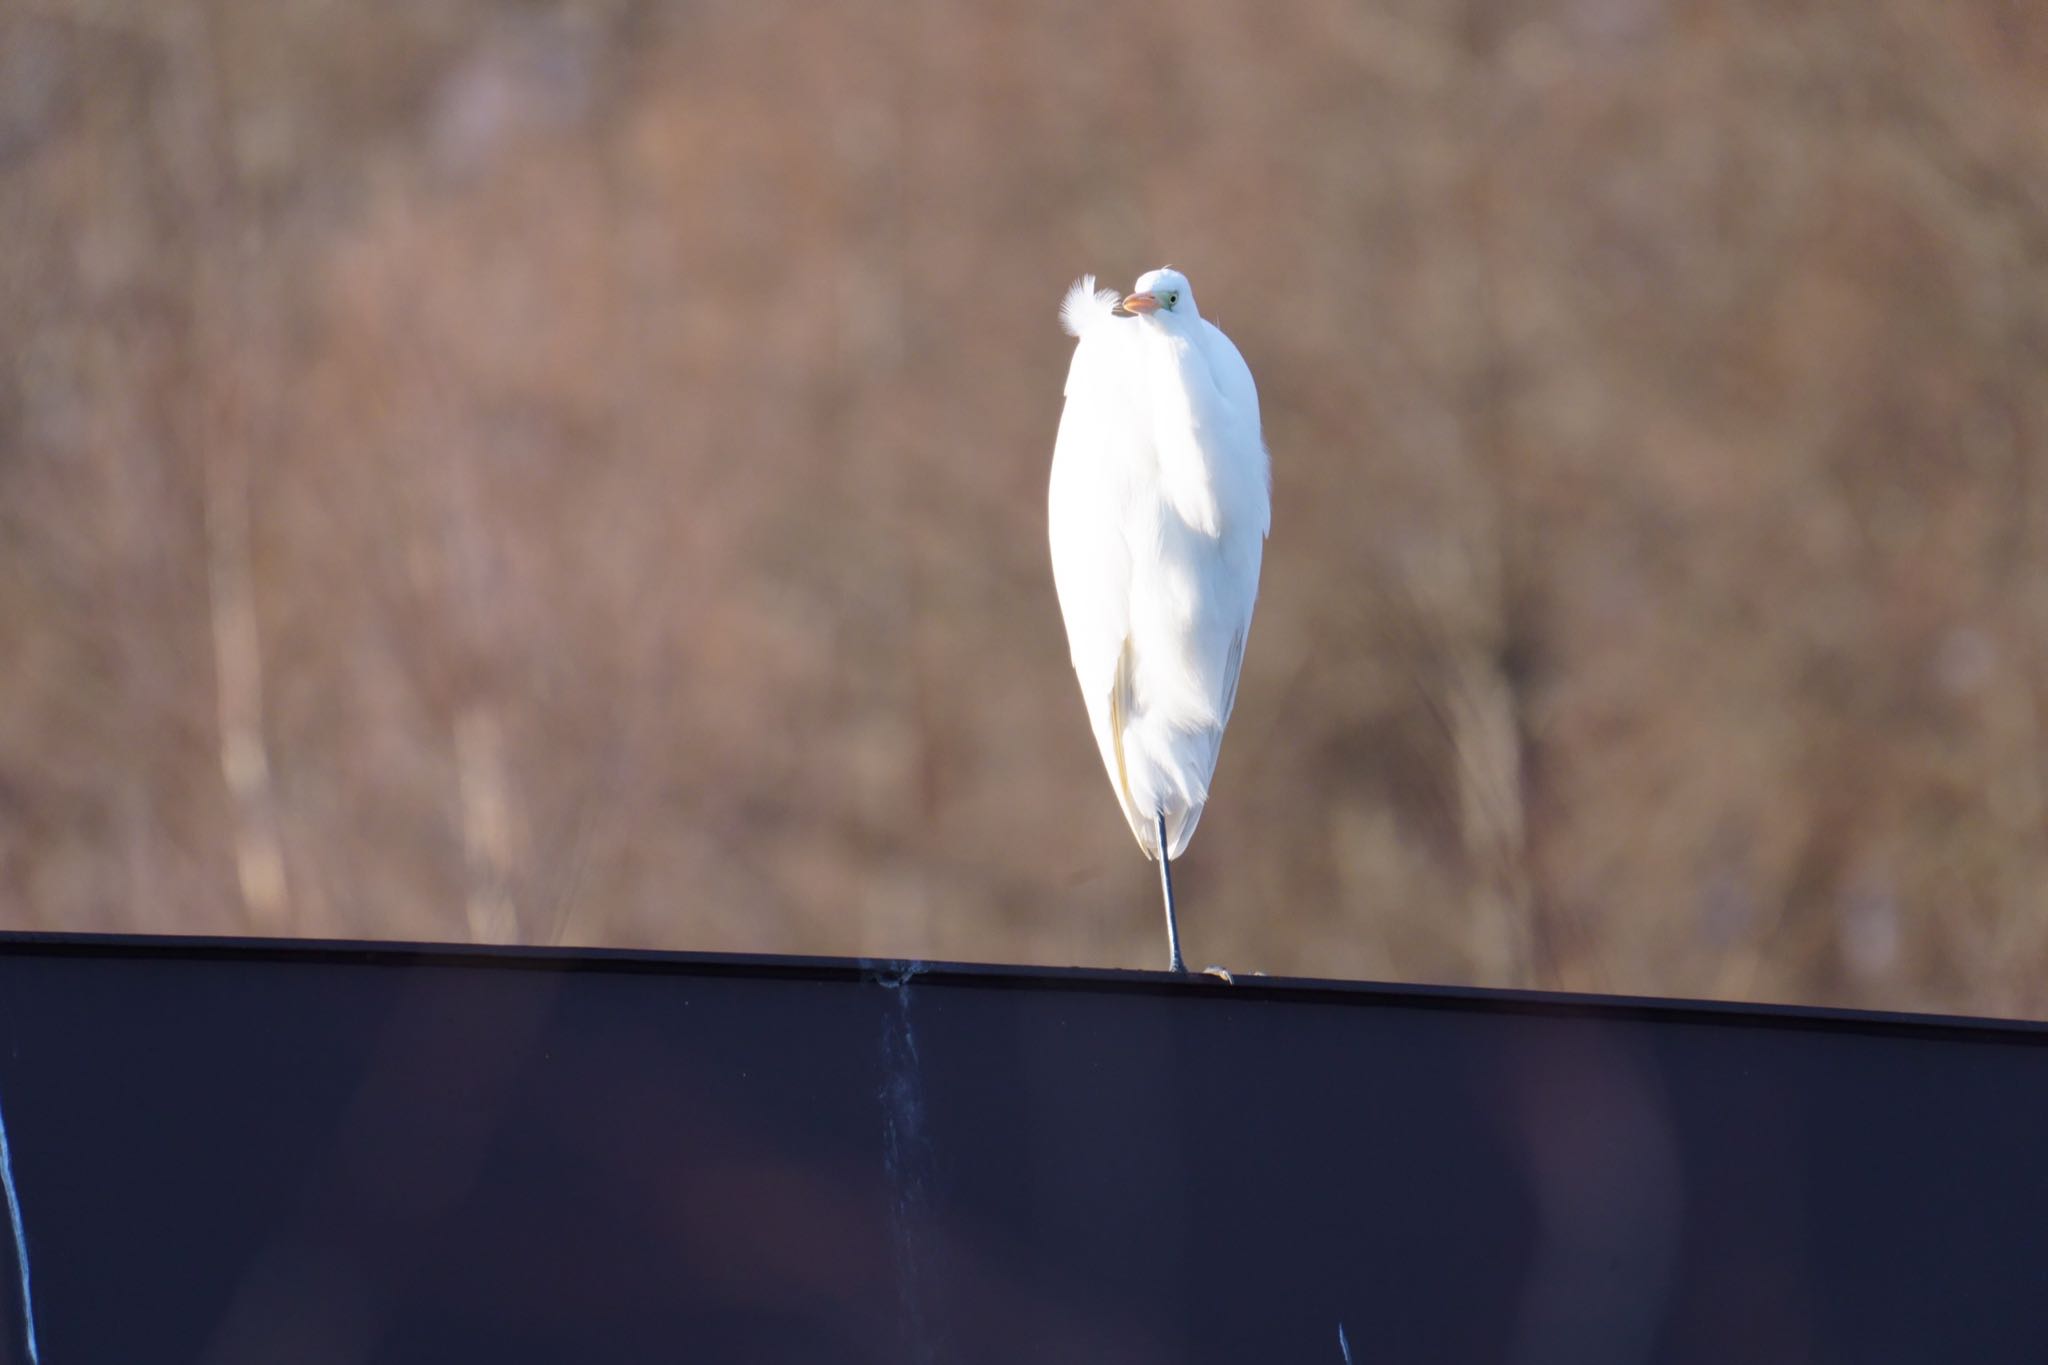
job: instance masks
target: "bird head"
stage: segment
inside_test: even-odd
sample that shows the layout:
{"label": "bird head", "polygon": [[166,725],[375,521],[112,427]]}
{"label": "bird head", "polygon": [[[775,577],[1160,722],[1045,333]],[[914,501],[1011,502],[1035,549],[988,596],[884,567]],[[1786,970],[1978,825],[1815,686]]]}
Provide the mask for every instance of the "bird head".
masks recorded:
{"label": "bird head", "polygon": [[1190,321],[1199,317],[1192,289],[1184,275],[1168,266],[1142,274],[1136,282],[1134,290],[1111,310],[1118,317],[1149,317],[1156,322],[1165,323]]}

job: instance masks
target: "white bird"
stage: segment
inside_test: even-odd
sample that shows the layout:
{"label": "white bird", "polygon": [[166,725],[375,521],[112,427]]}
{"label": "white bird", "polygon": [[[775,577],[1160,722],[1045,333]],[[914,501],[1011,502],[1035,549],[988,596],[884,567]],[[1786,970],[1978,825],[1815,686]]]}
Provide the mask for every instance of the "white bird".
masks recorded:
{"label": "white bird", "polygon": [[1143,274],[1128,297],[1096,291],[1094,276],[1083,277],[1068,292],[1060,312],[1064,329],[1077,338],[1052,463],[1048,503],[1051,559],[1071,657],[1106,770],[1142,851],[1160,863],[1171,970],[1182,971],[1170,862],[1183,853],[1206,804],[1225,726],[1233,706],[1270,523],[1270,473],[1253,376],[1230,338],[1201,316],[1186,276],[1166,267]]}

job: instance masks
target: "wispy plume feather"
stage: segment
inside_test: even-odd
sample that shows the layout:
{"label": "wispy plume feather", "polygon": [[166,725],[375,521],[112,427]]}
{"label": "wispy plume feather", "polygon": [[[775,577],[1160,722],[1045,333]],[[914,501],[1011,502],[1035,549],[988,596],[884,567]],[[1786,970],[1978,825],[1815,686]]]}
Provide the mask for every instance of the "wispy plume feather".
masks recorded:
{"label": "wispy plume feather", "polygon": [[1078,338],[1099,321],[1108,317],[1119,297],[1114,291],[1097,289],[1095,276],[1083,275],[1068,291],[1061,306],[1060,318],[1063,329],[1070,335]]}

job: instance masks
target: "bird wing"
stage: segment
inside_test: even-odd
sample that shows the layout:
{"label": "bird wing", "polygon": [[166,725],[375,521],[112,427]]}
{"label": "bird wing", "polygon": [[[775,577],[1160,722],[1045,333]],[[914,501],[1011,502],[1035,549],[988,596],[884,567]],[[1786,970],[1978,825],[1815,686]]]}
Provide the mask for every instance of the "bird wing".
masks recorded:
{"label": "bird wing", "polygon": [[1084,279],[1069,293],[1061,321],[1079,337],[1069,372],[1064,408],[1056,440],[1048,496],[1049,543],[1055,583],[1071,654],[1102,758],[1136,834],[1138,821],[1122,741],[1132,701],[1130,590],[1132,563],[1126,524],[1134,470],[1150,458],[1150,436],[1141,419],[1133,380],[1140,363],[1134,330],[1116,327],[1107,313],[1117,296],[1092,291],[1093,279]]}
{"label": "bird wing", "polygon": [[[1263,546],[1270,527],[1270,468],[1263,442],[1256,387],[1247,364],[1226,335],[1205,322],[1195,335],[1201,366],[1183,369],[1183,382],[1192,387],[1187,410],[1199,418],[1192,435],[1201,452],[1201,467],[1216,513],[1211,534],[1167,546],[1183,582],[1194,585],[1171,652],[1174,666],[1168,676],[1176,685],[1163,697],[1177,722],[1167,735],[1147,736],[1154,766],[1175,773],[1183,791],[1199,796],[1168,817],[1169,852],[1175,857],[1184,849],[1199,819],[1237,694],[1259,583]],[[1140,656],[1149,638],[1140,615]]]}
{"label": "bird wing", "polygon": [[1237,537],[1238,544],[1221,546],[1212,586],[1219,589],[1214,598],[1221,624],[1228,631],[1226,648],[1220,661],[1220,718],[1226,723],[1234,707],[1249,627],[1258,589],[1263,540],[1270,532],[1270,463],[1264,446],[1256,383],[1238,348],[1222,330],[1204,319],[1200,333],[1202,350],[1213,385],[1231,410],[1232,421],[1224,438],[1230,449],[1217,452],[1220,473],[1237,484],[1234,505],[1245,507],[1258,538]]}
{"label": "bird wing", "polygon": [[1259,447],[1258,462],[1262,466],[1266,495],[1264,513],[1259,528],[1261,537],[1270,533],[1270,469],[1265,457],[1257,387],[1248,365],[1235,345],[1223,331],[1205,319],[1201,328],[1202,349],[1212,380],[1220,394],[1249,428],[1250,438]]}
{"label": "bird wing", "polygon": [[1196,418],[1189,436],[1200,453],[1200,475],[1209,505],[1216,508],[1213,537],[1184,546],[1183,571],[1196,586],[1190,615],[1185,622],[1190,650],[1187,664],[1219,730],[1233,708],[1259,580],[1263,542],[1270,529],[1270,468],[1263,442],[1256,384],[1245,360],[1226,334],[1204,319],[1194,336],[1199,365],[1183,366],[1176,375],[1188,391],[1188,399],[1174,407]]}

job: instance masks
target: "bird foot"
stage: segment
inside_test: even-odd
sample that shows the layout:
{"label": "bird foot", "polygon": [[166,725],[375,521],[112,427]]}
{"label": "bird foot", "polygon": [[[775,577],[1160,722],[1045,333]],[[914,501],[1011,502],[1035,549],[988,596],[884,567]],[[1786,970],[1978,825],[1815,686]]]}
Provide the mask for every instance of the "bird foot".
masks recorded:
{"label": "bird foot", "polygon": [[1204,968],[1202,974],[1208,976],[1216,977],[1226,984],[1235,984],[1235,978],[1232,973],[1223,967],[1212,964]]}

